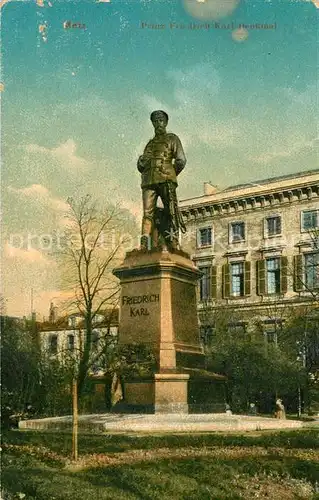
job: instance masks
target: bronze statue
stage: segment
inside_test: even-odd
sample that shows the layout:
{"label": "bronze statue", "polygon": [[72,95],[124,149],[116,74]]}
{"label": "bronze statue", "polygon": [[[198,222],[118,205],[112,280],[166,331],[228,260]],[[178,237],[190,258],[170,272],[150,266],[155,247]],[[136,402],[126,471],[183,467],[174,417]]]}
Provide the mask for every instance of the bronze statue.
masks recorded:
{"label": "bronze statue", "polygon": [[[160,239],[171,250],[178,248],[178,239],[179,231],[187,231],[178,208],[176,192],[177,182],[177,177],[186,165],[186,159],[181,142],[178,136],[172,133],[167,133],[166,128],[168,121],[168,114],[162,110],[152,111],[150,116],[155,132],[155,136],[147,144],[142,155],[138,158],[137,167],[142,176],[143,215],[141,245],[142,249],[149,249],[160,245]],[[156,204],[159,196],[164,208],[160,209]]]}

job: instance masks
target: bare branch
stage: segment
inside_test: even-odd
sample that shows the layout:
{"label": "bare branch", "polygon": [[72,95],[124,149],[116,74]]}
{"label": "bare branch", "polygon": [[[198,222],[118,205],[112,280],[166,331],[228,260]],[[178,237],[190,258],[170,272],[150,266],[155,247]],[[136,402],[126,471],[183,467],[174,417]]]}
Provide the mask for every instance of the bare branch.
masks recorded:
{"label": "bare branch", "polygon": [[[113,310],[108,320],[112,320],[114,308],[118,306],[119,292],[119,286],[112,274],[112,269],[124,243],[124,239],[119,237],[119,228],[118,224],[126,220],[121,219],[118,207],[108,207],[100,213],[97,203],[93,201],[91,196],[87,195],[77,201],[72,198],[68,200],[70,209],[68,216],[70,224],[66,239],[68,243],[64,254],[67,265],[64,279],[72,282],[72,289],[74,289],[74,305],[83,317],[85,323],[84,328],[85,334],[82,340],[83,344],[79,361],[78,386],[80,394],[92,360],[92,336],[94,327],[94,321],[106,305]],[[112,237],[111,244],[103,245],[105,234]],[[114,242],[113,237],[118,234],[118,240]]]}

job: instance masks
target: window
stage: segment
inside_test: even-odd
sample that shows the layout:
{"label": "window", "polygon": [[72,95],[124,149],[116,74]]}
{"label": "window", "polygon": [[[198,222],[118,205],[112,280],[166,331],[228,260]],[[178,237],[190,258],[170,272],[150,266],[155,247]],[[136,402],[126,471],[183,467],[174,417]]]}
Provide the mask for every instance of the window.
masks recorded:
{"label": "window", "polygon": [[56,354],[57,352],[58,343],[58,339],[57,335],[51,335],[49,341],[49,348],[50,354]]}
{"label": "window", "polygon": [[199,267],[199,269],[202,273],[202,275],[199,282],[199,287],[200,301],[204,301],[210,299],[211,297],[211,267],[206,266],[204,267]]}
{"label": "window", "polygon": [[266,233],[267,237],[274,236],[281,234],[281,217],[279,216],[274,216],[266,218]]}
{"label": "window", "polygon": [[319,288],[319,252],[314,253],[304,254],[305,276],[305,285],[306,289],[311,290]]}
{"label": "window", "polygon": [[251,261],[240,261],[238,262],[233,262],[223,265],[222,270],[223,281],[222,294],[223,298],[228,298],[245,296],[249,296],[251,293]]}
{"label": "window", "polygon": [[74,316],[70,316],[68,319],[68,326],[72,328],[75,328],[76,326],[76,317]]}
{"label": "window", "polygon": [[281,289],[280,282],[280,258],[271,258],[266,260],[267,280],[267,293],[270,294],[280,293]]}
{"label": "window", "polygon": [[234,222],[230,224],[230,241],[233,242],[237,242],[244,241],[245,239],[245,223],[243,222]]}
{"label": "window", "polygon": [[70,334],[69,334],[67,338],[67,349],[71,351],[74,351],[75,344],[75,340],[74,335]]}
{"label": "window", "polygon": [[230,333],[231,334],[238,339],[241,338],[243,339],[245,337],[246,329],[246,324],[242,322],[237,322],[235,323],[229,323],[228,325],[228,329]]}
{"label": "window", "polygon": [[211,325],[202,325],[200,328],[200,337],[202,342],[204,346],[211,346],[213,338],[214,332],[213,326]]}
{"label": "window", "polygon": [[231,266],[231,295],[234,296],[243,296],[244,294],[244,264],[245,263],[242,262],[238,263],[232,263]]}
{"label": "window", "polygon": [[207,228],[202,228],[198,230],[198,247],[202,247],[211,246],[212,244],[212,228],[210,227],[205,227]]}
{"label": "window", "polygon": [[278,333],[282,332],[283,325],[283,321],[280,319],[273,319],[269,320],[264,321],[264,334],[265,342],[268,344],[278,345]]}
{"label": "window", "polygon": [[310,210],[306,211],[302,211],[302,230],[306,231],[318,228],[319,224],[319,210]]}
{"label": "window", "polygon": [[273,329],[267,329],[265,332],[265,339],[267,343],[268,344],[272,344],[277,345],[277,332],[276,330],[272,328]]}
{"label": "window", "polygon": [[280,257],[273,257],[256,261],[256,269],[257,285],[256,289],[257,295],[278,294],[283,294],[287,293],[288,287],[288,260],[287,256],[282,256]]}

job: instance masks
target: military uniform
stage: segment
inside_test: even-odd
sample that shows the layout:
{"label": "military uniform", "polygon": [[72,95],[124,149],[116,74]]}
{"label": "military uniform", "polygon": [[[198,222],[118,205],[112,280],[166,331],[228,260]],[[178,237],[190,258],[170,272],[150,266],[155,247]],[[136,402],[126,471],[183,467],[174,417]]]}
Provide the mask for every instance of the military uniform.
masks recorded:
{"label": "military uniform", "polygon": [[168,181],[174,182],[177,187],[177,176],[183,169],[186,163],[186,160],[182,146],[178,136],[172,133],[168,133],[155,137],[149,141],[145,148],[143,155],[139,157],[138,164],[138,169],[142,175],[142,189],[161,183]]}
{"label": "military uniform", "polygon": [[156,206],[158,197],[160,197],[162,201],[167,220],[171,220],[170,229],[174,231],[178,230],[182,222],[178,212],[176,195],[177,177],[187,163],[181,142],[176,134],[166,133],[156,135],[149,141],[145,148],[144,153],[138,159],[137,167],[142,176],[143,215],[142,232],[142,237],[147,237],[151,236]]}

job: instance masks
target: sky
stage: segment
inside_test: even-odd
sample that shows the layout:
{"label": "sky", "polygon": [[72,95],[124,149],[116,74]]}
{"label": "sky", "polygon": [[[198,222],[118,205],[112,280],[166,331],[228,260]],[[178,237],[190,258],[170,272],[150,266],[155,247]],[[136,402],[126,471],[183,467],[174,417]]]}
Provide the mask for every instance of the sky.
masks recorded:
{"label": "sky", "polygon": [[[149,113],[155,109],[163,109],[170,115],[168,129],[181,137],[188,163],[179,179],[178,195],[180,199],[201,195],[206,181],[223,188],[231,185],[318,168],[316,148],[318,103],[316,58],[318,2],[291,0],[128,0],[92,1],[23,0],[2,2],[1,76],[2,134],[2,259],[3,293],[8,314],[19,316],[30,314],[30,297],[32,288],[34,308],[41,317],[48,314],[50,301],[58,302],[62,295],[58,285],[59,267],[49,251],[39,244],[41,237],[63,229],[68,196],[78,198],[89,192],[103,204],[118,203],[135,217],[139,226],[141,215],[140,175],[136,168],[137,157],[153,134]],[[69,21],[79,26],[69,28],[64,23]]]}

